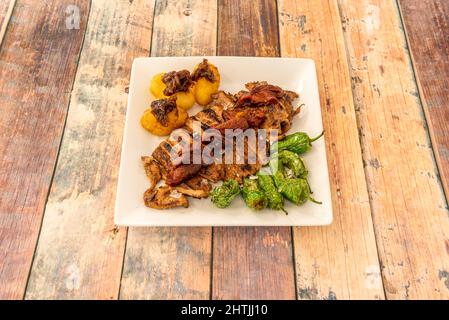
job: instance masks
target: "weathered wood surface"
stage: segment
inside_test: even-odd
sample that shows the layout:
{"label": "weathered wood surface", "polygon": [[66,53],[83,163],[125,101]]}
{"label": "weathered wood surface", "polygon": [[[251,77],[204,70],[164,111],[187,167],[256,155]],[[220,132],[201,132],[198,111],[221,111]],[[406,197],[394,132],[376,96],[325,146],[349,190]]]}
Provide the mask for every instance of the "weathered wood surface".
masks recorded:
{"label": "weathered wood surface", "polygon": [[0,299],[15,299],[23,297],[28,275],[34,252],[44,208],[51,182],[63,130],[69,98],[85,27],[86,19],[82,16],[79,30],[66,30],[65,25],[65,17],[62,13],[67,5],[76,3],[84,10],[88,10],[88,3],[79,1],[60,0],[41,3],[34,1],[23,1],[17,3],[2,45],[0,55],[0,107],[2,115],[0,119],[0,281]]}
{"label": "weathered wood surface", "polygon": [[12,15],[13,9],[15,5],[16,0],[4,0],[0,2],[0,47],[2,42],[2,41],[6,32],[8,24]]}
{"label": "weathered wood surface", "polygon": [[429,130],[433,148],[447,200],[449,198],[449,0],[399,0],[400,7],[410,48],[412,60],[415,68],[416,76],[421,99]]}
{"label": "weathered wood surface", "polygon": [[[56,298],[144,299],[189,298],[206,299],[210,298],[339,299],[349,298],[388,299],[449,298],[449,211],[443,190],[449,195],[449,83],[448,36],[449,2],[444,0],[398,0],[399,8],[395,1],[367,0],[261,0],[176,1],[148,0],[121,1],[93,0],[91,9],[87,0],[62,0],[45,2],[4,0],[0,2],[0,224],[0,298],[19,299],[25,295],[29,299]],[[334,210],[334,223],[328,228],[293,228],[288,228],[214,228],[157,228],[128,230],[113,226],[113,208],[127,95],[125,91],[133,58],[148,55],[151,46],[151,55],[228,55],[289,56],[313,58],[317,64]],[[80,29],[67,30],[65,23],[69,4],[80,8]],[[417,79],[416,85],[405,36],[409,42]],[[58,160],[58,154],[68,106],[69,112]],[[80,51],[89,16],[89,22],[80,61]],[[398,7],[401,11],[406,33],[404,37]],[[38,249],[34,252],[42,223]]]}
{"label": "weathered wood surface", "polygon": [[[120,295],[120,299],[208,299],[210,294],[211,235],[211,228],[129,228],[128,237]],[[215,2],[206,0],[196,1],[161,1],[156,1],[151,56],[215,55],[217,22],[217,8]]]}
{"label": "weathered wood surface", "polygon": [[[126,90],[133,58],[147,55],[151,39],[153,1],[144,0],[122,1],[94,0],[91,7],[87,31],[74,86],[63,140],[53,184],[46,208],[42,229],[29,283],[26,298],[91,299],[114,299],[118,297],[127,229],[114,227],[113,215],[116,187],[127,98]],[[80,14],[85,17],[89,11],[85,11]]]}
{"label": "weathered wood surface", "polygon": [[390,1],[371,0],[351,1],[339,1],[344,27],[356,108],[366,173],[386,295],[390,299],[412,299],[449,298],[447,275],[449,268],[449,217],[445,199],[438,176],[416,85],[396,4]]}
{"label": "weathered wood surface", "polygon": [[298,299],[380,299],[384,297],[368,196],[363,167],[355,112],[341,23],[336,0],[280,0],[279,8],[281,55],[287,56],[313,58],[316,63],[319,85],[333,203],[334,219],[332,226],[294,229],[294,240],[298,295]]}
{"label": "weathered wood surface", "polygon": [[[295,299],[294,269],[292,251],[291,227],[274,227],[270,228],[260,227],[243,228],[235,227],[220,227],[214,228],[213,251],[213,274],[212,299]],[[219,4],[218,45],[218,55],[236,55],[277,56],[279,52],[279,45],[277,29],[276,2],[271,0],[251,1],[236,1],[220,0]]]}

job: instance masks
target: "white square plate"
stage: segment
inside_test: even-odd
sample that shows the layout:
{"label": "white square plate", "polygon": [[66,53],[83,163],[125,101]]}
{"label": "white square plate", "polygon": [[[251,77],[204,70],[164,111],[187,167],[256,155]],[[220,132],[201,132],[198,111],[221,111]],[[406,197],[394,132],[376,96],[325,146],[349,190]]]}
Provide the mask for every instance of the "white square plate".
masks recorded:
{"label": "white square plate", "polygon": [[[128,103],[119,174],[115,213],[115,223],[119,225],[134,226],[306,226],[331,224],[332,218],[332,207],[324,139],[322,138],[315,142],[311,151],[303,156],[309,171],[309,180],[315,200],[322,201],[322,205],[308,202],[300,207],[286,201],[285,208],[290,214],[286,215],[281,211],[274,211],[267,209],[257,212],[253,211],[246,207],[241,197],[236,198],[230,207],[223,209],[218,209],[211,203],[210,198],[200,200],[190,198],[190,208],[179,208],[168,210],[157,210],[144,207],[143,194],[149,185],[140,159],[142,155],[150,155],[163,139],[147,132],[140,125],[139,119],[153,99],[149,92],[149,82],[153,75],[162,72],[184,69],[192,70],[197,63],[201,62],[203,57],[153,57],[135,59],[132,68]],[[315,65],[313,60],[284,58],[224,57],[206,57],[219,69],[221,76],[221,89],[233,93],[245,88],[244,83],[265,80],[282,88],[297,92],[301,96],[294,105],[305,104],[299,116],[295,117],[292,128],[287,133],[302,131],[307,133],[312,137],[321,133],[323,129]],[[191,115],[199,111],[201,107],[195,106],[189,111]]]}

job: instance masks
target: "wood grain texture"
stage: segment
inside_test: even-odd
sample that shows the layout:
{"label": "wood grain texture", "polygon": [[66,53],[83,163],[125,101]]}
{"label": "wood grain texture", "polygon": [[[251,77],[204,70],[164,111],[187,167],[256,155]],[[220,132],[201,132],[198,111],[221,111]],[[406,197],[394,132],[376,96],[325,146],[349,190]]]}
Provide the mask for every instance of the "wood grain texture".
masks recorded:
{"label": "wood grain texture", "polygon": [[[121,299],[208,299],[210,295],[211,233],[211,228],[129,228],[128,237],[120,296]],[[207,0],[195,1],[158,1],[156,3],[151,54],[153,56],[214,55],[216,46],[217,12],[216,2]]]}
{"label": "wood grain texture", "polygon": [[449,197],[449,57],[449,1],[443,0],[399,0],[400,7],[410,48],[412,60],[415,69],[420,95],[428,125],[433,148],[447,200]]}
{"label": "wood grain texture", "polygon": [[389,299],[449,299],[449,289],[447,276],[449,268],[449,217],[445,199],[438,176],[415,81],[396,3],[391,1],[375,0],[352,1],[342,0],[340,6],[345,32],[352,81],[368,185],[386,294]]}
{"label": "wood grain texture", "polygon": [[341,22],[336,1],[332,0],[280,0],[279,6],[281,56],[313,58],[316,64],[319,86],[333,204],[334,221],[329,227],[294,228],[294,240],[298,295],[298,299],[380,299],[384,297],[368,195],[363,166],[356,119]]}
{"label": "wood grain texture", "polygon": [[29,271],[41,223],[42,216],[60,144],[68,104],[86,23],[86,19],[82,17],[79,31],[65,29],[65,6],[75,3],[83,10],[89,9],[87,1],[61,0],[41,3],[33,1],[23,1],[17,3],[1,48],[0,57],[0,107],[2,114],[0,120],[0,299],[18,299],[23,297]]}
{"label": "wood grain texture", "polygon": [[60,299],[114,299],[118,297],[126,234],[126,228],[113,227],[113,215],[116,187],[127,98],[126,90],[133,58],[147,55],[151,37],[153,2],[145,0],[123,1],[93,0],[91,8],[88,26],[72,95],[66,127],[56,171],[43,222],[42,229],[29,283],[26,298],[31,299],[55,298]]}
{"label": "wood grain texture", "polygon": [[[295,299],[294,268],[292,254],[292,248],[291,227],[275,227],[271,228],[259,227],[244,228],[234,227],[219,227],[214,229],[213,252],[213,278],[212,299]],[[279,41],[277,29],[276,2],[271,0],[251,1],[235,0],[219,0],[218,55],[278,56],[279,52]]]}
{"label": "wood grain texture", "polygon": [[5,0],[1,2],[0,3],[0,48],[2,43],[2,42],[6,33],[7,27],[11,17],[15,4],[16,0]]}

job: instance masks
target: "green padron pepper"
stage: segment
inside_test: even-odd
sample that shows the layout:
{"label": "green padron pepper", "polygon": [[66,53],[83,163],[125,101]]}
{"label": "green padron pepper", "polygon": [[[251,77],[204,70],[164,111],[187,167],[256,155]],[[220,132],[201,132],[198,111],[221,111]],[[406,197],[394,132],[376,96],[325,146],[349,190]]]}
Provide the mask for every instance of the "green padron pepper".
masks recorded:
{"label": "green padron pepper", "polygon": [[245,178],[243,182],[242,195],[245,202],[248,207],[255,210],[260,210],[266,207],[268,202],[265,193],[259,188],[258,183],[256,179]]}
{"label": "green padron pepper", "polygon": [[285,198],[294,203],[298,205],[305,203],[308,200],[321,205],[321,202],[317,201],[311,197],[311,190],[309,185],[306,179],[302,178],[290,178],[286,177],[283,166],[281,164],[277,171],[274,173],[273,177],[275,184],[279,191]]}
{"label": "green padron pepper", "polygon": [[260,172],[257,174],[258,178],[257,181],[260,188],[265,194],[267,199],[267,207],[271,209],[278,210],[283,210],[284,202],[283,196],[279,193],[271,175],[264,174]]}
{"label": "green padron pepper", "polygon": [[211,194],[211,201],[219,208],[225,208],[229,206],[233,200],[240,192],[240,187],[237,181],[232,179],[225,181],[220,187],[215,187]]}
{"label": "green padron pepper", "polygon": [[308,174],[308,170],[305,166],[304,162],[300,157],[299,155],[291,151],[287,150],[283,150],[279,152],[279,159],[281,163],[282,164],[286,167],[290,169],[295,177],[306,178]]}
{"label": "green padron pepper", "polygon": [[[287,177],[295,177],[306,178],[308,174],[308,171],[305,165],[303,160],[295,153],[291,151],[287,150],[283,150],[273,155],[269,163],[271,171],[275,173],[279,170],[281,170],[283,174]],[[286,166],[291,172],[290,176],[285,168]]]}
{"label": "green padron pepper", "polygon": [[310,150],[312,146],[312,142],[316,141],[318,139],[325,133],[323,132],[318,136],[314,138],[310,138],[306,133],[302,132],[298,132],[287,136],[282,140],[278,142],[274,147],[275,151],[277,147],[277,151],[279,152],[283,150],[288,150],[298,154],[303,154]]}

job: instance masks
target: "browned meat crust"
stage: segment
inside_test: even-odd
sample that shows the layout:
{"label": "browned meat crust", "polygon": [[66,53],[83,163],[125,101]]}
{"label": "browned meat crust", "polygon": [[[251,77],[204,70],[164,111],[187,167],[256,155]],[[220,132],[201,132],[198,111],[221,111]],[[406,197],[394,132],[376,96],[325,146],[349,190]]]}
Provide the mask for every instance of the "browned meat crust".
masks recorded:
{"label": "browned meat crust", "polygon": [[198,175],[214,183],[225,179],[225,169],[224,164],[219,164],[215,163],[208,166],[203,167],[199,172]]}
{"label": "browned meat crust", "polygon": [[144,194],[144,202],[147,207],[157,209],[168,209],[178,207],[183,207],[187,208],[189,205],[188,199],[182,194],[179,191],[175,190],[169,186],[161,186],[156,190],[152,190],[148,189]]}
{"label": "browned meat crust", "polygon": [[[249,128],[278,129],[280,137],[290,128],[293,117],[299,110],[292,107],[292,103],[298,96],[295,92],[284,90],[277,86],[271,85],[265,82],[253,82],[246,85],[248,91],[242,91],[235,95],[221,91],[214,95],[211,103],[203,110],[188,119],[184,127],[192,137],[193,129],[193,121],[199,121],[203,130],[214,128],[224,132],[224,129],[245,129]],[[255,164],[248,163],[246,151],[244,163],[224,164],[214,164],[207,166],[199,164],[175,164],[171,162],[170,153],[175,142],[168,139],[158,146],[151,156],[159,163],[161,175],[169,186],[181,186],[180,190],[187,194],[199,196],[205,193],[193,192],[201,189],[194,186],[195,179],[206,179],[213,182],[223,180],[234,179],[241,183],[243,178],[254,174],[260,169],[261,165],[259,157]]]}
{"label": "browned meat crust", "polygon": [[187,180],[186,179],[185,184],[192,189],[197,190],[202,190],[209,193],[212,189],[212,185],[209,183],[210,182],[198,174],[190,179]]}
{"label": "browned meat crust", "polygon": [[250,106],[254,107],[255,106],[264,106],[275,103],[281,98],[283,97],[284,91],[280,87],[272,85],[266,84],[258,84],[253,86],[248,93],[241,94],[235,106],[236,108],[241,107]]}
{"label": "browned meat crust", "polygon": [[[243,183],[243,178],[253,175],[259,171],[261,167],[261,164],[259,160],[259,157],[256,152],[258,147],[251,147],[248,143],[248,141],[245,141],[244,150],[244,159],[237,158],[236,153],[236,147],[234,144],[233,157],[233,164],[224,164],[225,174],[225,180],[234,179],[239,183]],[[250,155],[249,151],[254,152],[251,154],[256,156],[255,161],[253,160],[250,161],[249,156]]]}
{"label": "browned meat crust", "polygon": [[182,164],[171,170],[167,173],[166,182],[169,186],[174,186],[178,185],[185,180],[190,178],[197,174],[202,167],[202,165],[200,164]]}
{"label": "browned meat crust", "polygon": [[142,160],[146,175],[150,181],[150,185],[149,190],[153,190],[161,179],[161,173],[160,168],[158,164],[152,157],[146,156],[142,156],[141,158]]}

